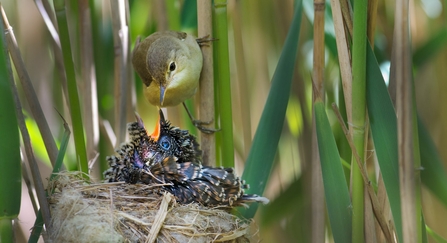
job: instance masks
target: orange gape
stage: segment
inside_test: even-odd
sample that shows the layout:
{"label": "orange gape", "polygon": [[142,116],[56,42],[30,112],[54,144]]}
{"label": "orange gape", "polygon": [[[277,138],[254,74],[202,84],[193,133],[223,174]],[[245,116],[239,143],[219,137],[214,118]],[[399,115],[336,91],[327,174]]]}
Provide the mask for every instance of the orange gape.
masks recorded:
{"label": "orange gape", "polygon": [[150,139],[151,137],[154,141],[158,141],[160,134],[161,127],[160,126],[160,115],[158,121],[156,124],[155,128],[153,132],[150,136]]}

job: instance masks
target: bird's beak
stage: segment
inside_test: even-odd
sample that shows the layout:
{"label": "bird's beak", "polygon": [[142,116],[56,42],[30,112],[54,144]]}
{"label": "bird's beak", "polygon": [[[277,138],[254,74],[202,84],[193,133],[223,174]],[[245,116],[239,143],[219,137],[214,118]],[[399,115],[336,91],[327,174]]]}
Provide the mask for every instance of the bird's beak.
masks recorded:
{"label": "bird's beak", "polygon": [[160,108],[159,113],[159,119],[153,132],[150,136],[153,140],[158,141],[159,138],[161,133],[161,129],[162,125],[166,122],[164,116],[163,112]]}
{"label": "bird's beak", "polygon": [[163,105],[163,104],[165,93],[166,88],[160,83],[160,107],[164,106]]}

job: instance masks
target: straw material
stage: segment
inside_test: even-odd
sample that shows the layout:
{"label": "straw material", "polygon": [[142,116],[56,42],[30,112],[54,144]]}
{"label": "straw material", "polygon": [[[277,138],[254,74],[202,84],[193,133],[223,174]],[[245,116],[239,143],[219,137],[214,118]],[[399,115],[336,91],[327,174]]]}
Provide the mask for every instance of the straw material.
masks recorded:
{"label": "straw material", "polygon": [[49,197],[52,219],[53,230],[49,236],[55,242],[249,242],[253,236],[249,234],[249,223],[243,221],[237,217],[226,212],[224,208],[207,208],[197,204],[180,205],[176,203],[174,197],[168,193],[159,193],[159,185],[153,186],[138,184],[114,183],[87,184],[79,172],[62,172],[50,184],[49,189],[54,193]]}

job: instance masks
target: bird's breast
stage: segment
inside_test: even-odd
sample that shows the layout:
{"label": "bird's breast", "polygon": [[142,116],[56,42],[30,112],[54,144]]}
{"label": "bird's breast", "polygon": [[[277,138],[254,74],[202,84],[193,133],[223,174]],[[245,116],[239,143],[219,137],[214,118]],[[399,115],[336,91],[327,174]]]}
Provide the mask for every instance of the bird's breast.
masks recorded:
{"label": "bird's breast", "polygon": [[175,106],[192,97],[196,93],[199,82],[199,77],[195,78],[184,78],[180,80],[172,81],[174,82],[169,83],[165,90],[163,105],[160,105],[160,86],[153,81],[150,86],[145,88],[145,95],[148,101],[153,105],[163,107]]}

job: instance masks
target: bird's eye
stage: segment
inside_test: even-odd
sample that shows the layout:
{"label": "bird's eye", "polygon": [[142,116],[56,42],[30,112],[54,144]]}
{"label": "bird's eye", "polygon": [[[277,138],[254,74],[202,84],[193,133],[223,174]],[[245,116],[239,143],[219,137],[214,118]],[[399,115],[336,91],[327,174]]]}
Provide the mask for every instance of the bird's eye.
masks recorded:
{"label": "bird's eye", "polygon": [[164,136],[160,138],[159,143],[159,144],[163,150],[169,150],[171,147],[171,142],[169,138]]}
{"label": "bird's eye", "polygon": [[169,68],[169,69],[171,72],[175,70],[176,69],[176,65],[175,62],[171,62]]}

